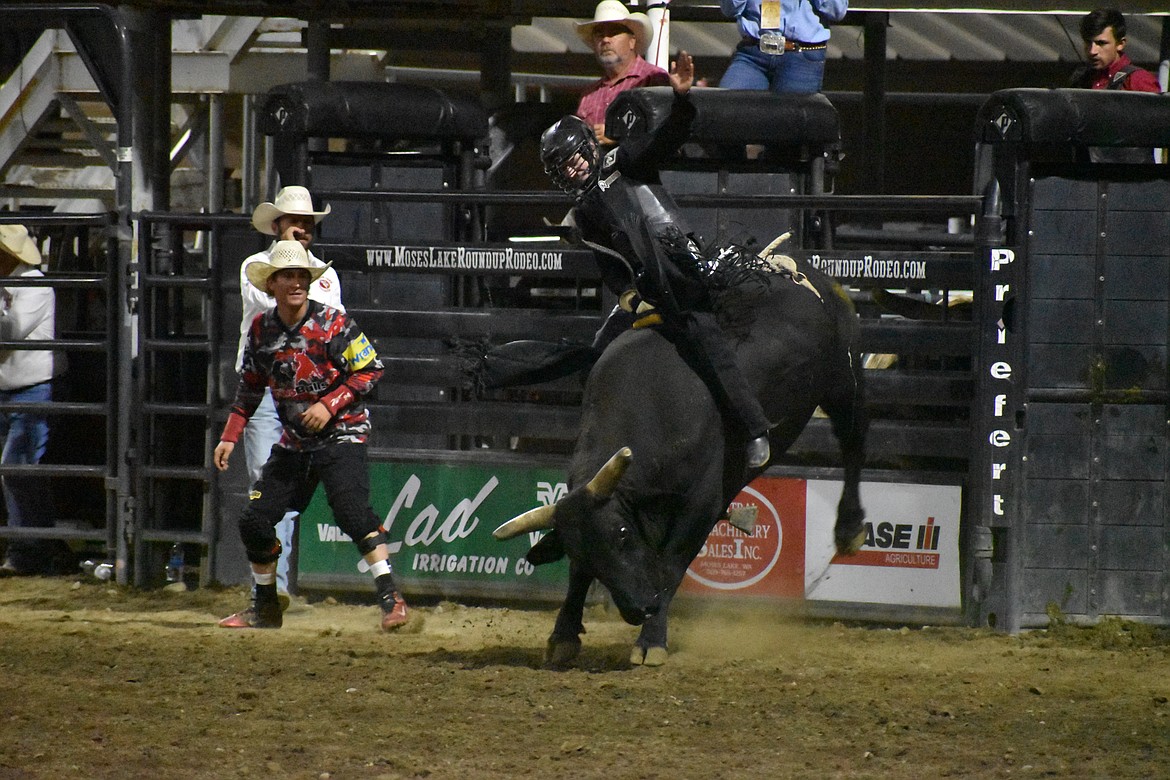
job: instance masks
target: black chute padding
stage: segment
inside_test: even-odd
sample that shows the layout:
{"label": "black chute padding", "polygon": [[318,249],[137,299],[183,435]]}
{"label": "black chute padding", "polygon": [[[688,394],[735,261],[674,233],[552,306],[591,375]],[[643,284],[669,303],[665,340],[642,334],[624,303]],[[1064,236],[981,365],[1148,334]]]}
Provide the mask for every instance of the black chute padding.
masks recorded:
{"label": "black chute padding", "polygon": [[538,542],[530,550],[524,557],[532,566],[537,566],[558,561],[565,556],[564,545],[558,533],[555,529],[544,534]]}
{"label": "black chute padding", "polygon": [[305,81],[276,86],[269,90],[258,113],[258,127],[263,134],[299,137],[396,138],[428,140],[459,140],[474,142],[488,137],[488,117],[486,111],[475,98],[446,93],[427,86],[376,82],[340,81]]}
{"label": "black chute padding", "polygon": [[[696,110],[690,133],[690,141],[726,144],[761,144],[780,147],[834,147],[840,141],[840,120],[836,109],[824,94],[778,94],[753,90],[730,90],[710,88],[694,88],[687,93]],[[616,140],[650,132],[659,126],[669,114],[675,97],[671,87],[644,87],[619,93],[607,110],[606,131]]]}
{"label": "black chute padding", "polygon": [[1158,94],[1113,90],[1014,88],[994,92],[979,110],[976,123],[981,141],[988,143],[1019,143],[1038,146],[1069,147],[1083,146],[1160,148],[1170,146],[1170,100]]}
{"label": "black chute padding", "polygon": [[518,340],[494,347],[484,347],[480,344],[452,346],[464,354],[463,373],[468,376],[471,387],[477,389],[490,389],[544,383],[591,368],[599,356],[599,352],[591,346],[565,340],[554,342],[531,340]]}

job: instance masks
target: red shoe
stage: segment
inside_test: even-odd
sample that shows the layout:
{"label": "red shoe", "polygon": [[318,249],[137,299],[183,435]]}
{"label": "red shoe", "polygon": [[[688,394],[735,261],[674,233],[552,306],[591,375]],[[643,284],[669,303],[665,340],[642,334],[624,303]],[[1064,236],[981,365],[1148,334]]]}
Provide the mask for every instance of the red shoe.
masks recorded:
{"label": "red shoe", "polygon": [[396,591],[381,597],[383,613],[381,621],[381,630],[386,631],[391,631],[400,627],[408,621],[408,609],[406,603]]}
{"label": "red shoe", "polygon": [[279,604],[271,605],[276,609],[265,609],[254,604],[248,608],[219,621],[218,626],[226,628],[280,628],[282,624],[282,615]]}

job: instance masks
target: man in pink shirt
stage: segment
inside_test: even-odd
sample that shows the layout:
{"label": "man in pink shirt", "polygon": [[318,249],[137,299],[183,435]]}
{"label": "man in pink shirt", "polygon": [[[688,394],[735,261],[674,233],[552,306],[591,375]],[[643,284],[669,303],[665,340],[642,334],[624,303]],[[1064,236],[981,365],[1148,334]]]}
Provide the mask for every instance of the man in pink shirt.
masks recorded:
{"label": "man in pink shirt", "polygon": [[637,87],[670,85],[669,75],[665,70],[649,63],[642,56],[650,43],[653,28],[649,18],[643,13],[632,13],[618,0],[603,0],[596,6],[594,20],[577,24],[578,35],[593,49],[605,73],[604,77],[587,89],[581,99],[575,114],[592,127],[600,144],[614,144],[613,140],[605,136],[605,113],[610,104],[619,93]]}

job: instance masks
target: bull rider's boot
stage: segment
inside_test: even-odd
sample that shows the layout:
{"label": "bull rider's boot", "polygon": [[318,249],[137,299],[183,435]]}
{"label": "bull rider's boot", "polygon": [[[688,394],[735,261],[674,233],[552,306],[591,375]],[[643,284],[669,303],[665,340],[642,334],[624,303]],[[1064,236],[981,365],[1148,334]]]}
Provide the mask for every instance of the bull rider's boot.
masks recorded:
{"label": "bull rider's boot", "polygon": [[252,604],[246,609],[221,620],[218,625],[225,628],[281,628],[283,620],[282,609],[278,599],[275,584],[268,585],[256,585],[253,592]]}
{"label": "bull rider's boot", "polygon": [[770,445],[768,435],[762,435],[750,441],[747,448],[747,468],[762,468],[770,459]]}

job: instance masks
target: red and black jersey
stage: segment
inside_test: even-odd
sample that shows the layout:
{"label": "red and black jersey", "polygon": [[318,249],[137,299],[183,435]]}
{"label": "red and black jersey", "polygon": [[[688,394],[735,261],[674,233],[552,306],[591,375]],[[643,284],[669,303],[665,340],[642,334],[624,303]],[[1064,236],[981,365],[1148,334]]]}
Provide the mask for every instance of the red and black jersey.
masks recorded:
{"label": "red and black jersey", "polygon": [[[222,440],[235,442],[262,399],[265,387],[270,387],[284,432],[277,446],[300,451],[320,449],[329,443],[365,443],[370,429],[368,414],[362,399],[380,378],[384,369],[373,347],[353,319],[343,312],[310,299],[304,319],[293,328],[285,327],[274,308],[256,317],[250,326],[241,366],[241,379]],[[324,402],[334,417],[321,432],[311,433],[301,425],[301,415],[317,401]]]}

